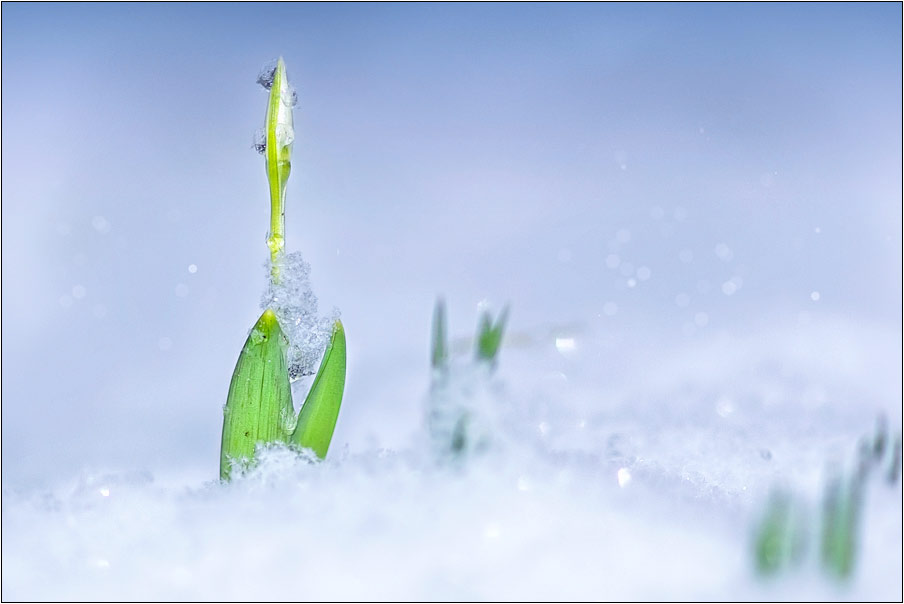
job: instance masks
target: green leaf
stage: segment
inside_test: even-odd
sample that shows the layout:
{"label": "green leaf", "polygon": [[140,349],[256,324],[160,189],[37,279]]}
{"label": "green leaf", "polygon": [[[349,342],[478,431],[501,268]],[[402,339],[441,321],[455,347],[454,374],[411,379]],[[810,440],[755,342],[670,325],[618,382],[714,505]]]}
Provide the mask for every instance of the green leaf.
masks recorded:
{"label": "green leaf", "polygon": [[444,302],[441,298],[437,300],[434,310],[432,329],[432,349],[431,364],[434,369],[441,369],[446,367],[449,354],[448,350],[445,306]]}
{"label": "green leaf", "polygon": [[346,341],[344,329],[341,322],[336,320],[330,342],[324,354],[320,367],[300,412],[295,430],[291,437],[292,444],[313,450],[316,455],[322,459],[326,456],[338,417],[343,395],[346,371]]}
{"label": "green leaf", "polygon": [[826,488],[823,504],[821,559],[824,570],[839,579],[848,579],[853,572],[856,560],[862,484],[856,476],[846,481],[840,477],[834,477]]}
{"label": "green leaf", "polygon": [[500,314],[500,315],[494,326],[490,315],[487,311],[482,315],[478,327],[477,344],[476,355],[478,360],[486,361],[495,364],[497,354],[501,346],[502,341],[509,310],[507,305]]}
{"label": "green leaf", "polygon": [[801,560],[805,542],[805,536],[796,516],[794,504],[789,494],[780,491],[773,493],[763,518],[757,529],[754,547],[757,572],[762,576],[773,575],[786,570]]}
{"label": "green leaf", "polygon": [[220,479],[229,479],[234,464],[246,466],[253,457],[257,443],[284,442],[288,439],[288,431],[294,419],[289,377],[285,355],[287,341],[272,310],[267,309],[261,316],[251,331],[241,352],[234,371],[225,407],[221,446]]}

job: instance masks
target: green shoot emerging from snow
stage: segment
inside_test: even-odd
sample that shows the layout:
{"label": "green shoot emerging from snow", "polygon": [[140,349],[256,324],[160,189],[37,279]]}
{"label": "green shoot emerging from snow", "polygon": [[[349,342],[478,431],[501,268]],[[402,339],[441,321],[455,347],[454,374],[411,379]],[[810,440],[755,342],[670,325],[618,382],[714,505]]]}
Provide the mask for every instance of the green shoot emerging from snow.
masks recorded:
{"label": "green shoot emerging from snow", "polygon": [[779,491],[774,493],[768,504],[766,512],[757,530],[755,542],[755,559],[757,571],[764,576],[775,574],[800,562],[805,545],[805,533],[794,508],[794,502],[789,494]]}
{"label": "green shoot emerging from snow", "polygon": [[[286,357],[288,341],[273,310],[267,308],[256,323],[246,341],[234,370],[225,408],[221,446],[220,479],[229,479],[236,467],[240,469],[252,463],[257,445],[279,443],[311,450],[322,460],[327,453],[338,416],[343,395],[346,369],[346,345],[344,328],[339,320],[335,321],[330,340],[313,383],[299,414],[295,414]],[[270,227],[267,241],[271,259],[271,281],[280,282],[279,260],[285,249],[285,231],[284,224],[286,184],[291,170],[291,148],[294,138],[292,109],[295,103],[295,93],[289,85],[284,62],[280,58],[273,69],[263,72],[258,80],[269,92],[263,148],[268,179],[271,207]]]}
{"label": "green shoot emerging from snow", "polygon": [[440,298],[434,307],[431,343],[431,356],[432,378],[427,418],[430,435],[435,454],[441,462],[461,463],[470,455],[482,453],[491,445],[498,422],[498,410],[493,408],[496,403],[491,384],[491,378],[501,346],[508,313],[507,307],[494,323],[488,311],[482,314],[475,338],[476,345],[474,363],[453,366],[449,348],[445,304]]}
{"label": "green shoot emerging from snow", "polygon": [[822,565],[826,572],[840,579],[845,579],[850,576],[854,568],[858,537],[858,529],[862,495],[862,481],[856,475],[847,480],[840,476],[833,477],[826,488],[824,495],[820,553]]}
{"label": "green shoot emerging from snow", "polygon": [[256,445],[260,442],[285,442],[295,420],[288,373],[285,358],[286,340],[273,312],[267,309],[262,315],[250,333],[240,354],[231,382],[224,414],[224,424],[221,445],[220,478],[228,478],[231,471],[231,460],[247,460],[253,457]]}
{"label": "green shoot emerging from snow", "polygon": [[860,439],[854,459],[846,468],[834,467],[824,488],[818,524],[815,531],[808,531],[802,519],[816,514],[806,513],[804,504],[789,493],[778,492],[770,499],[761,523],[756,527],[754,545],[754,560],[757,572],[762,576],[776,575],[798,565],[805,551],[816,551],[822,571],[837,580],[846,581],[851,579],[856,569],[861,525],[867,519],[863,518],[865,494],[872,475],[877,472],[889,485],[896,485],[900,475],[901,434],[890,435],[885,417],[879,416],[874,434]]}
{"label": "green shoot emerging from snow", "polygon": [[431,366],[435,369],[441,370],[446,366],[449,356],[446,325],[445,306],[443,299],[438,299],[434,309],[432,329]]}
{"label": "green shoot emerging from snow", "polygon": [[508,307],[505,307],[494,325],[490,314],[487,310],[482,314],[478,328],[476,353],[479,360],[495,364],[497,355],[502,342],[502,339],[508,314]]}

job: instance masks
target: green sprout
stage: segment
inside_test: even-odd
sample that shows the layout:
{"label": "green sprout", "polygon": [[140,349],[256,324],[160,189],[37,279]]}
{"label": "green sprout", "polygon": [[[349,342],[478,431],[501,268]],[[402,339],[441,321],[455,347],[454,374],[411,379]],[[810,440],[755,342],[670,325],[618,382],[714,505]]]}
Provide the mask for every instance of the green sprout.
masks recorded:
{"label": "green sprout", "polygon": [[459,462],[470,453],[479,453],[487,449],[492,439],[491,427],[486,420],[494,414],[492,410],[482,409],[480,405],[492,402],[487,397],[488,379],[495,368],[504,333],[508,312],[507,306],[495,322],[487,311],[482,314],[477,328],[474,364],[469,367],[459,367],[456,373],[452,371],[447,331],[445,305],[442,299],[438,299],[434,308],[431,345],[431,365],[433,372],[430,390],[428,425],[435,448],[440,458],[446,461]]}
{"label": "green sprout", "polygon": [[894,437],[893,442],[890,447],[890,459],[888,463],[886,474],[886,480],[889,485],[896,485],[901,476],[902,462],[902,432],[897,432]]}
{"label": "green sprout", "polygon": [[497,320],[494,324],[490,313],[486,310],[482,315],[478,326],[477,345],[476,352],[478,360],[487,362],[495,366],[496,359],[501,343],[508,315],[508,307],[505,307]]}
{"label": "green sprout", "polygon": [[432,326],[432,345],[431,366],[436,370],[444,370],[447,366],[449,356],[448,341],[446,327],[445,305],[443,300],[440,297],[435,305]]}
{"label": "green sprout", "polygon": [[853,458],[843,468],[835,463],[829,466],[829,475],[822,495],[820,521],[817,531],[808,530],[802,519],[808,515],[803,504],[799,500],[782,491],[776,491],[770,500],[761,521],[756,527],[753,557],[757,573],[763,576],[775,575],[798,564],[805,550],[816,551],[823,572],[839,581],[850,581],[856,568],[865,495],[871,479],[884,480],[894,487],[900,475],[902,439],[899,431],[893,435],[889,432],[887,420],[884,416],[878,416],[874,433],[858,439]]}
{"label": "green sprout", "polygon": [[853,572],[856,559],[859,519],[862,500],[862,481],[855,475],[851,480],[844,480],[838,475],[831,479],[824,493],[821,541],[821,561],[824,570],[839,579],[847,579]]}
{"label": "green sprout", "polygon": [[[478,362],[486,362],[494,368],[501,345],[509,312],[509,306],[505,306],[494,323],[490,311],[484,311],[479,320],[476,337],[475,357]],[[447,371],[450,357],[447,333],[445,303],[440,297],[435,304],[433,316],[431,340],[431,365],[433,369],[443,372]]]}
{"label": "green sprout", "polygon": [[[220,478],[228,481],[236,468],[241,469],[251,466],[258,444],[281,443],[299,449],[310,449],[321,459],[326,456],[341,406],[346,375],[346,342],[344,328],[337,319],[318,371],[299,413],[295,413],[286,356],[288,341],[273,310],[267,308],[256,322],[242,349],[233,374],[225,406],[220,459]],[[273,70],[261,76],[258,81],[270,90],[267,109],[264,150],[271,205],[270,227],[267,242],[270,252],[271,282],[279,282],[278,260],[284,252],[285,242],[284,216],[286,183],[291,169],[291,148],[294,137],[292,109],[295,94],[289,85],[284,62],[280,57]]]}
{"label": "green sprout", "polygon": [[801,561],[805,545],[805,536],[802,524],[799,521],[791,496],[783,491],[775,491],[770,499],[764,516],[756,532],[754,548],[756,570],[762,576],[770,576],[786,570]]}

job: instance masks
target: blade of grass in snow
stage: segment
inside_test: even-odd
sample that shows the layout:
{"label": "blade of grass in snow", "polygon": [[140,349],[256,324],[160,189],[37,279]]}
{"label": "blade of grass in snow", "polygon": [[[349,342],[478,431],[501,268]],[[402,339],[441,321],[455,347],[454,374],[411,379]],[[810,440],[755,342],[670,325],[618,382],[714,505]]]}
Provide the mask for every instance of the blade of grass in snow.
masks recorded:
{"label": "blade of grass in snow", "polygon": [[449,356],[445,309],[445,305],[443,299],[438,299],[434,309],[432,328],[431,364],[434,369],[442,369],[447,365]]}
{"label": "blade of grass in snow", "polygon": [[439,299],[434,308],[431,345],[431,364],[433,371],[427,411],[427,424],[436,458],[442,463],[459,464],[472,455],[485,453],[500,437],[499,403],[492,382],[492,378],[506,323],[509,308],[504,309],[495,323],[488,311],[483,313],[475,335],[476,355],[468,364],[452,364],[448,349],[445,304]]}
{"label": "blade of grass in snow", "polygon": [[860,481],[855,477],[846,481],[839,475],[832,479],[827,487],[824,495],[821,543],[821,560],[824,571],[840,579],[847,579],[853,572],[856,559],[857,545],[857,533],[862,498]]}
{"label": "blade of grass in snow", "polygon": [[496,361],[496,357],[500,348],[508,315],[508,307],[504,307],[498,319],[494,325],[491,316],[488,311],[483,313],[478,327],[476,355],[479,360],[486,361],[494,365]]}
{"label": "blade of grass in snow", "polygon": [[301,447],[312,449],[318,457],[322,458],[326,456],[341,406],[344,388],[346,368],[346,345],[344,329],[341,322],[337,320],[334,325],[333,333],[312,386],[299,415],[297,424],[291,439],[292,443]]}
{"label": "blade of grass in snow", "polygon": [[767,576],[776,574],[799,562],[803,551],[805,540],[802,527],[795,516],[794,502],[789,494],[782,492],[775,492],[770,500],[764,517],[757,531],[755,542],[755,554],[756,570],[760,575]]}
{"label": "blade of grass in snow", "polygon": [[257,443],[286,442],[289,433],[290,423],[295,423],[288,372],[285,360],[286,339],[273,312],[268,310],[262,314],[249,335],[241,352],[234,371],[224,412],[224,420],[221,445],[220,474],[221,479],[229,479],[234,464],[246,465],[253,456]]}
{"label": "blade of grass in snow", "polygon": [[886,479],[888,483],[893,486],[898,482],[901,476],[902,462],[902,433],[898,432],[895,436],[891,445],[890,456],[886,473]]}

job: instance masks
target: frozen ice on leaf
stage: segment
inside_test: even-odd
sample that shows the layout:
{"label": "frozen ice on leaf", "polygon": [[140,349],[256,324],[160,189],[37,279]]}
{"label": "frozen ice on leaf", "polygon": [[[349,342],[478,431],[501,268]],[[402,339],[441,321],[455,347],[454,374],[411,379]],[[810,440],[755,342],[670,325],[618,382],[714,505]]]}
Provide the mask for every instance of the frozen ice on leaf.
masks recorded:
{"label": "frozen ice on leaf", "polygon": [[[276,130],[276,137],[277,143],[281,146],[287,146],[293,143],[295,138],[294,129],[291,124],[278,124]],[[266,140],[264,143],[264,149],[266,149]]]}
{"label": "frozen ice on leaf", "polygon": [[[339,317],[338,311],[334,310],[329,316],[323,317],[318,314],[318,300],[312,289],[310,281],[310,266],[299,252],[288,253],[277,256],[276,265],[279,276],[279,281],[268,280],[268,286],[261,300],[261,308],[273,310],[288,341],[287,358],[290,380],[294,381],[303,376],[314,375],[331,335],[334,323]],[[272,273],[273,267],[268,265],[268,274]]]}
{"label": "frozen ice on leaf", "polygon": [[268,91],[272,88],[275,78],[275,74],[279,60],[273,60],[264,65],[258,75],[256,82]]}
{"label": "frozen ice on leaf", "polygon": [[265,154],[267,146],[267,140],[266,131],[262,128],[255,132],[252,145],[255,150],[260,154]]}
{"label": "frozen ice on leaf", "polygon": [[298,96],[297,92],[294,87],[287,85],[281,92],[281,101],[285,106],[289,108],[293,108],[297,106],[298,100]]}

